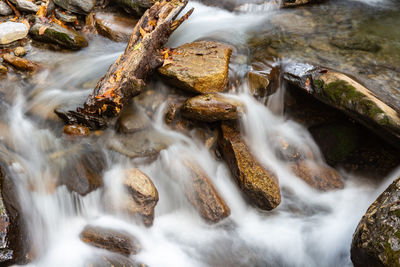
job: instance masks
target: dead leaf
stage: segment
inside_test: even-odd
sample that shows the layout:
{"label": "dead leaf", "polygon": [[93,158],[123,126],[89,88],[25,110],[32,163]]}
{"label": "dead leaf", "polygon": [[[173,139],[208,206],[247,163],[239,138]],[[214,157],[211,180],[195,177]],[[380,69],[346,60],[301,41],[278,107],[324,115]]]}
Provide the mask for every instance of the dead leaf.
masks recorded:
{"label": "dead leaf", "polygon": [[143,37],[148,33],[144,30],[143,29],[140,25],[139,30],[139,31],[142,37]]}
{"label": "dead leaf", "polygon": [[155,27],[157,23],[157,21],[155,20],[150,20],[148,23],[150,26]]}
{"label": "dead leaf", "polygon": [[141,46],[141,43],[139,43],[135,45],[133,49],[134,51],[138,50]]}
{"label": "dead leaf", "polygon": [[39,29],[39,33],[38,31],[39,35],[43,35],[45,32],[45,30],[49,27],[47,26],[43,25],[45,26],[41,26]]}
{"label": "dead leaf", "polygon": [[165,66],[173,63],[173,60],[169,59],[165,59],[162,66],[164,67]]}
{"label": "dead leaf", "polygon": [[47,6],[43,5],[45,6],[40,6],[39,10],[37,11],[36,16],[41,17],[45,17],[47,12]]}

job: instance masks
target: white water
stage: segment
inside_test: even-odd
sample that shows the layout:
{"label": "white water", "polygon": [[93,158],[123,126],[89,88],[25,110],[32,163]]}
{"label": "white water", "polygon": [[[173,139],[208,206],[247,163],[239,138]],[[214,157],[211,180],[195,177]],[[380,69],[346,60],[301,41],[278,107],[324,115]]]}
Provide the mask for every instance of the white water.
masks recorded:
{"label": "white water", "polygon": [[[44,113],[49,113],[60,104],[79,104],[89,91],[83,88],[82,82],[98,79],[123,49],[121,45],[94,39],[90,44],[90,48],[73,55],[63,56],[54,60],[60,62],[60,68],[43,74],[34,88],[28,102],[22,90],[17,91],[13,106],[9,112],[10,138],[16,151],[21,151],[20,159],[29,173],[21,172],[18,165],[14,166],[21,198],[32,235],[37,258],[28,266],[83,266],[94,257],[104,255],[105,251],[88,246],[79,240],[79,234],[86,224],[99,225],[126,231],[137,237],[144,249],[134,258],[150,266],[342,266],[351,265],[349,254],[351,238],[357,223],[369,205],[400,172],[387,177],[378,188],[345,173],[345,188],[334,192],[324,193],[317,192],[292,174],[274,153],[277,136],[302,149],[311,149],[318,162],[324,162],[307,129],[270,110],[246,94],[246,88],[240,88],[238,96],[245,103],[247,112],[240,122],[244,132],[244,137],[255,155],[261,162],[271,167],[278,175],[282,193],[282,202],[278,208],[270,212],[262,212],[249,206],[244,200],[232,179],[229,171],[223,163],[215,160],[214,156],[197,140],[168,129],[159,117],[154,119],[154,127],[175,139],[174,144],[162,152],[157,160],[149,164],[130,161],[126,158],[104,150],[108,157],[108,168],[104,175],[104,194],[99,190],[82,197],[71,193],[64,187],[52,188],[52,183],[58,174],[45,152],[61,149],[66,145],[54,132],[25,116],[25,112],[40,104],[45,106]],[[209,38],[226,41],[236,46],[245,45],[246,31],[265,22],[270,13],[232,13],[222,9],[207,7],[197,3],[191,3],[196,12],[171,38],[169,45],[173,46],[203,38]],[[160,199],[156,207],[154,225],[149,229],[122,214],[108,213],[103,203],[120,201],[121,185],[121,170],[133,166],[139,168],[151,177],[158,190]],[[182,164],[184,157],[191,157],[205,170],[231,209],[231,217],[216,225],[209,225],[203,221],[181,192],[179,183],[185,183],[185,170]]]}

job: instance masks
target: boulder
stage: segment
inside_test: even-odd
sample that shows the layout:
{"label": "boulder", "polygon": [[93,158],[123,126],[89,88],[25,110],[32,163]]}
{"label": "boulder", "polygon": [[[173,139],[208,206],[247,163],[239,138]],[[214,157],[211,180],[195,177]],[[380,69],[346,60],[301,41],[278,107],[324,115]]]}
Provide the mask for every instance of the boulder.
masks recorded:
{"label": "boulder", "polygon": [[232,47],[221,43],[208,41],[199,41],[197,42],[189,43],[168,51],[164,52],[166,59],[163,66],[158,69],[159,73],[169,82],[174,86],[195,93],[208,93],[221,92],[227,90],[228,76],[228,68]]}
{"label": "boulder", "polygon": [[123,182],[124,186],[128,193],[129,197],[124,201],[124,205],[123,209],[128,211],[130,213],[135,215],[139,214],[142,218],[143,222],[146,226],[150,226],[153,224],[154,216],[154,210],[157,203],[159,199],[158,192],[151,179],[145,174],[138,169],[129,169],[125,171],[125,176]]}
{"label": "boulder", "polygon": [[387,140],[393,139],[396,146],[400,137],[400,114],[392,107],[390,103],[385,103],[366,87],[347,75],[328,69],[307,64],[297,63],[291,63],[285,66],[284,73],[284,79],[291,84],[301,89],[310,94],[319,100],[340,110],[343,111],[378,134],[382,136]]}
{"label": "boulder", "polygon": [[4,61],[10,64],[16,68],[17,69],[23,71],[34,72],[38,71],[40,67],[38,64],[26,59],[14,56],[15,55],[8,54],[4,54],[3,57]]}
{"label": "boulder", "polygon": [[399,203],[400,195],[400,178],[398,178],[386,189],[368,209],[356,228],[351,246],[351,259],[355,267],[365,267],[386,266],[394,267],[400,265],[400,207]]}
{"label": "boulder", "polygon": [[7,21],[8,22],[1,23],[0,26],[0,43],[1,45],[8,44],[26,37],[28,33],[29,29],[24,23],[13,22]]}
{"label": "boulder", "polygon": [[140,245],[135,237],[127,233],[97,226],[93,226],[87,225],[83,230],[80,235],[81,240],[86,243],[93,246],[104,249],[127,256],[138,253],[140,249]]}
{"label": "boulder", "polygon": [[251,153],[241,136],[240,133],[235,125],[226,123],[222,123],[221,128],[221,133],[218,142],[220,150],[234,177],[237,184],[253,205],[264,210],[271,210],[275,208],[280,204],[281,198],[278,180],[275,174],[259,163],[255,157]]}
{"label": "boulder", "polygon": [[3,16],[7,16],[12,14],[13,12],[12,10],[4,0],[1,0],[0,3],[0,15]]}
{"label": "boulder", "polygon": [[140,131],[148,128],[151,127],[151,121],[144,111],[136,105],[132,105],[123,110],[117,122],[117,130],[122,133],[132,133]]}
{"label": "boulder", "polygon": [[141,15],[149,8],[154,5],[157,1],[155,0],[115,0],[116,4],[120,6],[128,13],[133,13],[140,16]]}
{"label": "boulder", "polygon": [[115,13],[97,12],[94,14],[95,20],[95,26],[98,33],[114,41],[119,42],[128,42],[133,31],[133,29],[137,22],[137,20],[131,17],[125,15],[121,13]]}
{"label": "boulder", "polygon": [[240,113],[243,112],[244,106],[242,102],[238,100],[228,96],[218,93],[213,94],[209,94],[199,95],[195,97],[190,98],[186,101],[182,107],[182,115],[190,119],[194,119],[207,122],[212,122],[224,120],[231,120],[239,118]]}
{"label": "boulder", "polygon": [[91,12],[94,7],[96,3],[96,0],[54,0],[54,3],[58,6],[62,7],[64,9],[74,13],[83,14],[87,14]]}
{"label": "boulder", "polygon": [[340,176],[337,171],[330,167],[306,161],[297,161],[289,164],[289,168],[293,171],[294,174],[303,180],[309,185],[314,188],[321,191],[327,191],[344,188],[343,182]]}
{"label": "boulder", "polygon": [[31,13],[35,13],[38,12],[39,8],[37,5],[30,1],[26,0],[10,0],[11,3],[15,5],[18,10]]}
{"label": "boulder", "polygon": [[31,28],[29,32],[33,38],[39,41],[48,42],[57,44],[62,47],[69,49],[78,49],[89,46],[87,40],[79,33],[72,29],[67,29],[60,26],[54,23],[44,23],[37,21]]}

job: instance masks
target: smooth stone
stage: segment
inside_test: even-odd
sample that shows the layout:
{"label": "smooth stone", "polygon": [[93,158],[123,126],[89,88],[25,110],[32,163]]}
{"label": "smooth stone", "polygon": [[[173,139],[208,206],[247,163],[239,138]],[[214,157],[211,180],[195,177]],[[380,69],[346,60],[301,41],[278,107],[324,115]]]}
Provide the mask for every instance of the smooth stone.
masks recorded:
{"label": "smooth stone", "polygon": [[26,37],[28,33],[29,29],[24,23],[12,22],[8,21],[0,24],[0,44],[8,44]]}
{"label": "smooth stone", "polygon": [[276,92],[279,86],[279,67],[274,67],[259,63],[254,63],[256,64],[252,64],[252,70],[248,72],[247,76],[249,84],[250,93],[257,98],[263,98],[273,94]]}
{"label": "smooth stone", "polygon": [[24,47],[18,47],[13,50],[15,51],[13,51],[15,56],[20,57],[26,55],[26,51]]}
{"label": "smooth stone", "polygon": [[95,16],[95,26],[99,34],[114,41],[119,42],[128,42],[135,26],[137,22],[137,20],[131,17],[125,15],[121,13],[116,13],[96,12],[94,16]]}
{"label": "smooth stone", "polygon": [[18,10],[26,12],[34,13],[38,12],[39,8],[40,7],[30,1],[24,0],[10,0],[11,3],[15,5]]}
{"label": "smooth stone", "polygon": [[40,67],[38,64],[26,59],[14,56],[15,55],[8,54],[4,54],[3,57],[4,61],[10,64],[16,68],[17,69],[23,71],[34,72],[38,71]]}
{"label": "smooth stone", "polygon": [[89,127],[88,129],[87,127],[80,125],[65,125],[63,129],[63,132],[68,135],[75,136],[88,136],[90,133]]}
{"label": "smooth stone", "polygon": [[5,1],[1,0],[0,3],[0,15],[3,16],[7,16],[12,14],[13,12],[12,10]]}
{"label": "smooth stone", "polygon": [[66,23],[73,23],[78,20],[77,16],[73,15],[65,14],[66,13],[57,9],[55,12],[56,17],[62,21]]}
{"label": "smooth stone", "polygon": [[64,9],[74,13],[83,14],[87,14],[91,12],[94,7],[96,3],[96,0],[54,0],[54,3],[58,6],[62,7]]}

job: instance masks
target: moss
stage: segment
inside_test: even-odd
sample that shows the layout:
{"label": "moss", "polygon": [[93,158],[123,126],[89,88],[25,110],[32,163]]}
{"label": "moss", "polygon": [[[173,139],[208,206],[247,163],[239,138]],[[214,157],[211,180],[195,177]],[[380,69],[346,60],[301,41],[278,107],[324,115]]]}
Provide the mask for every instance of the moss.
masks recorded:
{"label": "moss", "polygon": [[400,239],[400,230],[399,230],[395,232],[394,235],[396,238]]}
{"label": "moss", "polygon": [[319,89],[323,88],[324,84],[324,83],[321,79],[318,79],[314,80],[314,86]]}
{"label": "moss", "polygon": [[391,266],[396,267],[394,266],[399,266],[400,260],[400,251],[397,251],[397,252],[392,249],[388,241],[385,242],[385,247],[384,254],[386,257],[386,262],[385,266]]}
{"label": "moss", "polygon": [[399,218],[400,218],[400,210],[394,210],[396,211],[394,211],[390,212]]}

